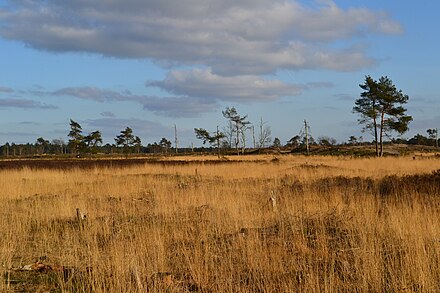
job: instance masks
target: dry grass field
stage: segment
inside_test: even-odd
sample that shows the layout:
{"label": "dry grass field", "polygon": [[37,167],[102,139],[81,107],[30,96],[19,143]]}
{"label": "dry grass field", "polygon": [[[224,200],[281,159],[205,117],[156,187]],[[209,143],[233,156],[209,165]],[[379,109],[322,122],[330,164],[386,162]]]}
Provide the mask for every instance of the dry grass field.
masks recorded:
{"label": "dry grass field", "polygon": [[440,292],[440,159],[435,157],[425,158],[400,157],[386,158],[310,157],[286,155],[231,157],[218,160],[214,157],[169,157],[141,164],[66,168],[25,167],[0,169],[0,292],[359,292]]}

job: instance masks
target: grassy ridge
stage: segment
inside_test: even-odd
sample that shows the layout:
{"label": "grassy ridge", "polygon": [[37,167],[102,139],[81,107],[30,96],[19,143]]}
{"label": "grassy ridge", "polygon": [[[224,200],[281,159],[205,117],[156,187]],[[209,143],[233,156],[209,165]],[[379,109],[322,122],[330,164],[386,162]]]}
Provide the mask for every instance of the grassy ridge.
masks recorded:
{"label": "grassy ridge", "polygon": [[[162,159],[161,163],[126,166],[96,166],[92,168],[31,169],[27,167],[0,171],[1,228],[0,249],[1,274],[0,291],[63,292],[310,292],[343,291],[349,292],[418,291],[434,292],[440,290],[440,197],[440,160],[436,158],[417,160],[409,158],[355,159],[340,157],[256,156],[230,159],[225,163],[217,163],[215,158],[196,159],[180,157]],[[76,220],[76,207],[87,212],[87,220]],[[41,269],[25,270],[26,266],[37,262]],[[277,204],[275,208],[268,199],[275,195]]]}

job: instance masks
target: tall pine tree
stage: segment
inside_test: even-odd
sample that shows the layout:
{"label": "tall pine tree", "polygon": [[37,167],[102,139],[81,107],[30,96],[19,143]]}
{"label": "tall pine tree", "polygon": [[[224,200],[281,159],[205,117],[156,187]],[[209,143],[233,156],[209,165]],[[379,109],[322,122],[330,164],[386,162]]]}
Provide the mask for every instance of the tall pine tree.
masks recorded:
{"label": "tall pine tree", "polygon": [[402,106],[407,103],[409,99],[408,95],[403,94],[401,90],[397,90],[391,79],[386,76],[381,78],[377,81],[372,79],[370,76],[366,76],[364,84],[358,85],[364,90],[361,94],[359,99],[356,100],[352,112],[360,114],[359,123],[364,125],[363,131],[371,131],[374,137],[376,153],[376,156],[383,156],[383,136],[388,134],[394,131],[402,134],[409,130],[408,125],[412,121],[412,117],[406,114],[407,109]]}

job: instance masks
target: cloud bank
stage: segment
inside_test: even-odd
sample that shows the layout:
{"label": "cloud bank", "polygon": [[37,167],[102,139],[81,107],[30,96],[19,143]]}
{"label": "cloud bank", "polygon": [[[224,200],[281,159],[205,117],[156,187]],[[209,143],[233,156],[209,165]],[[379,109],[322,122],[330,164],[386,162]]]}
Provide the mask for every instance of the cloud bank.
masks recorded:
{"label": "cloud bank", "polygon": [[[49,93],[40,88],[32,90],[33,96],[67,96],[99,102],[133,102],[158,115],[176,117],[193,117],[216,110],[224,103],[274,102],[282,98],[300,95],[303,91],[319,87],[331,87],[329,83],[290,84],[277,79],[276,74],[280,71],[317,70],[354,71],[375,65],[378,61],[366,53],[365,38],[373,34],[394,35],[404,32],[402,26],[384,11],[353,7],[344,9],[331,0],[302,1],[294,0],[100,0],[93,1],[83,0],[5,0],[0,8],[0,37],[20,42],[38,50],[54,52],[68,52],[91,53],[114,58],[147,59],[170,71],[163,80],[148,80],[145,86],[159,88],[164,92],[164,96],[137,95],[128,91],[115,91],[93,87],[66,87]],[[0,107],[49,108],[53,106],[22,99],[5,99],[0,102]],[[0,86],[0,93],[12,92],[10,88]],[[112,114],[102,113],[102,117],[111,118]]]}
{"label": "cloud bank", "polygon": [[[361,8],[342,9],[332,1],[318,1],[308,5],[292,0],[153,0],[115,0],[97,1],[75,0],[69,1],[49,0],[17,1],[7,1],[0,13],[0,37],[22,42],[36,49],[60,52],[87,52],[120,58],[148,58],[163,66],[170,67],[178,65],[201,65],[211,68],[213,73],[225,76],[232,75],[250,75],[271,74],[278,70],[323,69],[342,71],[357,70],[374,64],[376,60],[368,56],[362,47],[356,44],[359,39],[368,34],[397,34],[403,31],[402,27],[385,12]],[[344,47],[332,46],[340,40],[349,44]]]}
{"label": "cloud bank", "polygon": [[304,87],[285,83],[278,80],[270,80],[257,76],[250,75],[242,76],[227,77],[216,75],[208,70],[202,70],[196,69],[188,71],[171,71],[163,81],[147,81],[146,86],[155,86],[173,94],[187,96],[202,98],[206,97],[224,101],[242,102],[257,101],[267,101],[276,100],[284,96],[291,96],[298,95]]}
{"label": "cloud bank", "polygon": [[58,107],[53,105],[42,103],[38,101],[26,99],[4,98],[5,99],[0,99],[0,108],[11,108],[32,109],[58,109]]}
{"label": "cloud bank", "polygon": [[[80,99],[96,101],[97,102],[133,102],[141,105],[146,110],[153,112],[158,115],[173,117],[192,117],[199,116],[203,113],[212,111],[218,106],[215,100],[196,98],[198,97],[178,97],[174,96],[166,97],[160,97],[144,95],[135,95],[128,91],[119,92],[95,87],[69,87],[50,92],[46,92],[47,95],[72,97]],[[111,117],[112,113],[102,113],[101,116]]]}
{"label": "cloud bank", "polygon": [[127,90],[121,92],[93,87],[71,87],[59,89],[46,94],[56,96],[67,96],[99,102],[119,102],[124,101],[138,103],[145,109],[160,115],[174,117],[190,117],[199,116],[204,113],[214,111],[222,102],[235,103],[268,102],[278,100],[286,96],[297,96],[304,90],[314,87],[332,86],[324,83],[320,83],[304,85],[295,85],[252,75],[229,77],[216,75],[206,69],[196,69],[192,70],[171,70],[164,80],[156,81],[151,80],[146,82],[146,87],[157,87],[172,95],[163,97],[143,95],[136,95]]}

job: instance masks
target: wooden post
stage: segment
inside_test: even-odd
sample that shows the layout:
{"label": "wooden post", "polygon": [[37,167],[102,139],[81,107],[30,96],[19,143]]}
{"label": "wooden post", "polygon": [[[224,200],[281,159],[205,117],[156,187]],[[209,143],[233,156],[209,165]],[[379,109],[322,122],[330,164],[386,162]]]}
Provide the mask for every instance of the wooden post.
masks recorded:
{"label": "wooden post", "polygon": [[305,133],[306,143],[306,147],[307,155],[309,155],[309,145],[308,130],[308,124],[306,120],[304,120],[305,128]]}
{"label": "wooden post", "polygon": [[177,132],[177,128],[175,123],[174,125],[175,141],[175,151],[177,155],[178,152],[178,143]]}

